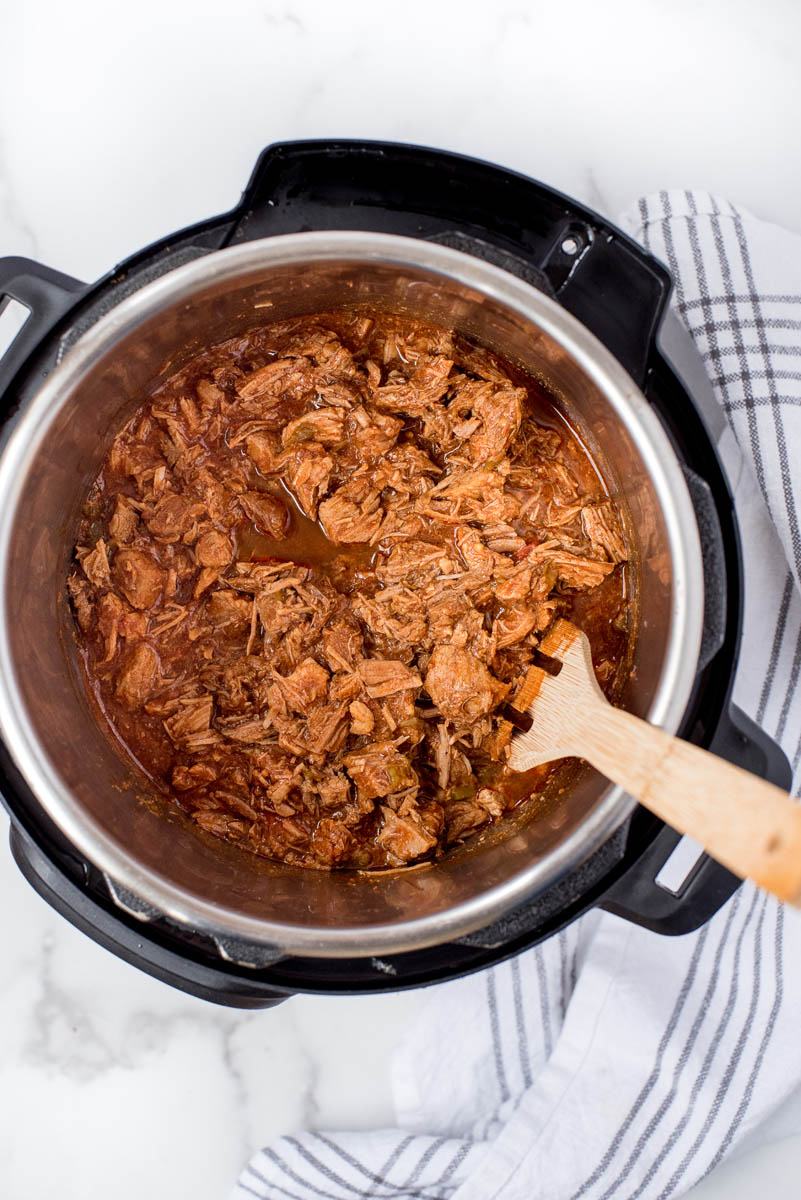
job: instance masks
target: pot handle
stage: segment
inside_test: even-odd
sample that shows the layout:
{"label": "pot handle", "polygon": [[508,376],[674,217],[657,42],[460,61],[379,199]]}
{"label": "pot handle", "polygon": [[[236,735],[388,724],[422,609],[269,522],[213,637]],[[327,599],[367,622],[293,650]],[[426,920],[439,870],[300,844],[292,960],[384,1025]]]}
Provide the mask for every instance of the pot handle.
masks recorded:
{"label": "pot handle", "polygon": [[0,394],[10,386],[19,370],[42,338],[74,305],[87,288],[87,284],[32,260],[21,257],[0,258],[0,314],[5,308],[9,300],[17,301],[29,310],[29,315],[0,359]]}
{"label": "pot handle", "polygon": [[[701,854],[687,877],[676,892],[656,882],[657,878],[681,839],[681,834],[665,825],[643,855],[608,889],[598,907],[662,935],[681,935],[698,929],[720,909],[739,887],[742,881],[707,854]],[[791,787],[792,772],[784,751],[735,704],[731,704],[719,724],[710,746],[713,753],[787,790]]]}
{"label": "pot handle", "polygon": [[183,953],[176,951],[168,942],[157,935],[144,937],[136,917],[116,909],[110,914],[82,887],[61,870],[29,836],[13,823],[10,829],[10,848],[15,861],[26,880],[51,907],[80,931],[127,963],[168,985],[203,1000],[229,1007],[254,1010],[271,1008],[283,1002],[288,995],[263,986],[251,971],[231,972],[205,960],[196,953],[192,945]]}

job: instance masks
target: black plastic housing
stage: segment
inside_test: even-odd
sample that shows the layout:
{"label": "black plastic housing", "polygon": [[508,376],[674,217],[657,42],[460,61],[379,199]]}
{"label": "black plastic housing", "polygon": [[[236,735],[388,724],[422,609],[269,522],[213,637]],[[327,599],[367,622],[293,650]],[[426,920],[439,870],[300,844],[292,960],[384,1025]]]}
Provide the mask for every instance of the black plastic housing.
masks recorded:
{"label": "black plastic housing", "polygon": [[[0,306],[8,296],[28,305],[32,315],[0,363],[0,443],[13,424],[13,417],[77,337],[126,295],[186,261],[239,241],[315,229],[365,229],[435,240],[490,261],[546,291],[587,326],[623,364],[658,413],[686,470],[704,544],[708,620],[701,663],[680,734],[783,786],[789,786],[790,768],[780,749],[730,703],[738,655],[742,609],[742,570],[738,533],[727,481],[701,416],[656,342],[672,286],[666,268],[603,218],[541,183],[477,160],[425,148],[377,142],[309,141],[269,146],[260,157],[239,205],[231,212],[176,233],[134,255],[94,285],[84,285],[27,259],[0,259]],[[740,882],[706,855],[677,896],[653,882],[680,837],[642,809],[590,859],[524,906],[476,934],[437,947],[385,958],[328,960],[287,957],[256,970],[223,960],[212,939],[164,920],[143,922],[116,906],[101,874],[72,848],[44,814],[0,744],[0,788],[12,820],[11,843],[15,859],[32,886],[61,914],[111,952],[172,986],[217,1003],[246,1008],[269,1007],[297,991],[351,993],[420,986],[471,972],[519,953],[597,905],[657,932],[676,935],[695,929],[712,916]]]}

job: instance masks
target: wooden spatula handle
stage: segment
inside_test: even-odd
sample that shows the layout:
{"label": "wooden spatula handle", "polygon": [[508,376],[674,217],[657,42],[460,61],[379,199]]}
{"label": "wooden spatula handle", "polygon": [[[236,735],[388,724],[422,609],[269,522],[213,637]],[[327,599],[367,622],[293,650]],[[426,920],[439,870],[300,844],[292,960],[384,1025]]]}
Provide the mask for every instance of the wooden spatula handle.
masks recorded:
{"label": "wooden spatula handle", "polygon": [[674,828],[698,841],[711,855],[741,877],[748,877],[783,900],[801,905],[801,808],[782,790],[611,705],[602,694],[594,672],[590,644],[578,628],[564,620],[557,620],[541,642],[540,651],[561,664],[556,675],[542,666],[531,666],[517,692],[516,705],[531,713],[532,727],[513,736],[508,763],[517,772],[570,755],[584,758]]}
{"label": "wooden spatula handle", "polygon": [[748,877],[783,900],[801,904],[801,807],[783,790],[691,744],[671,736],[629,713],[613,708],[602,698],[590,700],[583,714],[579,754],[671,826],[697,840],[715,858],[741,877]]}

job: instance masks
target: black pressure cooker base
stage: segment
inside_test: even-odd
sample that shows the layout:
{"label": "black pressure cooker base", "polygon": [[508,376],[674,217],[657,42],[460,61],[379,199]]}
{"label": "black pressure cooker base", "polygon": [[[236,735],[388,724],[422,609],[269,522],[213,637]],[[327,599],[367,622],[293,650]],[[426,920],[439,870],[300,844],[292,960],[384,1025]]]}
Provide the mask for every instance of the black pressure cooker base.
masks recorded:
{"label": "black pressure cooker base", "polygon": [[[679,378],[702,380],[688,335],[674,336],[670,362],[661,346],[671,283],[665,268],[605,219],[540,183],[480,161],[423,148],[382,142],[290,142],[265,149],[237,208],[171,236],[131,257],[98,283],[88,286],[25,259],[0,259],[0,307],[7,296],[29,306],[32,315],[0,363],[0,440],[8,435],[16,409],[27,401],[77,338],[130,293],[190,260],[239,241],[315,229],[364,229],[435,240],[494,263],[547,292],[586,325],[624,365],[657,412],[683,464],[702,537],[705,581],[705,629],[699,668],[680,734],[787,788],[791,769],[779,748],[730,703],[739,646],[743,588],[738,534],[729,488],[700,409],[699,382],[689,391]],[[704,855],[677,894],[656,884],[657,876],[680,836],[641,808],[592,856],[526,904],[478,932],[435,947],[382,958],[322,959],[277,956],[259,947],[221,942],[127,903],[98,870],[78,854],[43,813],[0,744],[0,789],[12,819],[11,848],[22,873],[51,906],[100,944],[147,973],[202,999],[242,1008],[270,1007],[295,992],[358,993],[417,987],[476,971],[522,952],[597,905],[662,934],[683,934],[706,922],[739,885],[735,877]]]}
{"label": "black pressure cooker base", "polygon": [[[708,920],[739,886],[739,880],[705,856],[678,894],[662,889],[654,880],[679,841],[679,835],[639,807],[630,820],[583,863],[537,897],[483,929],[443,945],[391,956],[342,959],[321,959],[286,956],[253,968],[222,959],[213,939],[197,931],[190,932],[164,917],[143,921],[116,906],[103,874],[77,855],[46,818],[32,824],[28,813],[13,815],[10,842],[14,858],[29,883],[57,911],[96,942],[146,973],[201,999],[237,1008],[268,1008],[295,993],[350,994],[410,989],[469,974],[514,956],[550,936],[596,905],[664,935],[689,933]],[[731,745],[716,744],[717,752],[784,787],[790,786],[790,767],[783,755],[775,756],[775,745],[741,713],[734,711],[742,727],[728,726]],[[3,795],[18,796],[21,780],[1,749]]]}

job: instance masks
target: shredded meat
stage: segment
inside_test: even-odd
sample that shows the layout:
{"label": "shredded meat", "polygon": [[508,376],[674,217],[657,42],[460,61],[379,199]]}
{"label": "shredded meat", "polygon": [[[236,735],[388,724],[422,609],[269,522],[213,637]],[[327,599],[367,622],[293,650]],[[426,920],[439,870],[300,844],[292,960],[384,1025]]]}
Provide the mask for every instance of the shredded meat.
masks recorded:
{"label": "shredded meat", "polygon": [[508,691],[508,686],[495,679],[480,660],[470,651],[454,645],[441,645],[436,647],[431,657],[425,680],[425,687],[440,712],[448,719],[460,725],[468,725],[495,709]]}
{"label": "shredded meat", "polygon": [[407,757],[400,753],[391,742],[376,742],[363,750],[350,753],[343,759],[346,770],[356,786],[361,798],[368,800],[389,795],[417,785],[417,776]]}
{"label": "shredded meat", "polygon": [[298,447],[289,453],[282,461],[285,478],[305,515],[313,520],[316,516],[319,499],[327,492],[333,466],[333,461],[321,445],[311,442]]}
{"label": "shredded meat", "polygon": [[600,487],[598,474],[542,386],[447,331],[353,311],[265,326],[205,351],[154,391],[117,436],[87,499],[67,587],[89,680],[118,739],[201,830],[273,859],[309,868],[395,868],[433,857],[498,820],[533,788],[506,768],[512,731],[504,706],[522,706],[539,639],[559,614],[575,619],[591,637],[599,678],[611,689],[622,668],[629,633],[624,583],[627,551],[617,507]]}
{"label": "shredded meat", "polygon": [[422,682],[421,678],[401,662],[389,661],[378,659],[365,659],[358,665],[358,674],[368,696],[373,699],[379,699],[401,692],[420,689]]}
{"label": "shredded meat", "polygon": [[164,585],[165,573],[158,567],[151,554],[135,549],[120,549],[114,557],[114,580],[120,591],[133,607],[144,610],[151,610],[158,604]]}
{"label": "shredded meat", "polygon": [[115,511],[109,522],[109,531],[111,538],[119,544],[124,544],[132,540],[138,527],[138,513],[130,497],[119,495],[117,498]]}
{"label": "shredded meat", "polygon": [[381,806],[382,822],[376,837],[376,843],[388,852],[389,861],[401,866],[423,856],[437,844],[437,837],[425,828],[419,816],[413,812],[403,817],[387,806]]}
{"label": "shredded meat", "polygon": [[245,492],[239,498],[239,502],[245,514],[257,529],[279,540],[284,537],[287,529],[288,515],[285,504],[276,497],[265,493],[255,492]]}
{"label": "shredded meat", "polygon": [[148,528],[155,537],[168,541],[175,541],[189,533],[197,517],[203,513],[203,505],[199,503],[192,503],[190,499],[182,495],[169,495],[158,501],[147,521]]}
{"label": "shredded meat", "polygon": [[282,431],[281,442],[284,447],[290,447],[300,442],[315,441],[325,446],[338,444],[343,441],[345,430],[345,415],[342,411],[326,409],[309,412],[288,423]]}
{"label": "shredded meat", "polygon": [[332,496],[321,503],[319,509],[320,522],[327,536],[334,544],[369,543],[376,537],[383,518],[379,493],[374,489],[365,489],[362,479],[345,485]]}
{"label": "shredded meat", "polygon": [[158,671],[158,661],[154,648],[141,641],[122,662],[116,678],[115,695],[118,701],[127,709],[135,709],[141,707],[153,691]]}
{"label": "shredded meat", "polygon": [[617,516],[610,502],[588,505],[581,509],[582,528],[590,543],[593,550],[600,555],[606,554],[613,563],[625,562],[628,556]]}
{"label": "shredded meat", "polygon": [[280,690],[283,700],[292,711],[307,714],[316,703],[326,697],[329,673],[312,658],[306,658],[287,678],[276,675],[276,682]]}
{"label": "shredded meat", "polygon": [[198,539],[195,550],[197,562],[204,567],[226,567],[230,562],[233,555],[233,548],[229,537],[217,530],[212,529]]}

